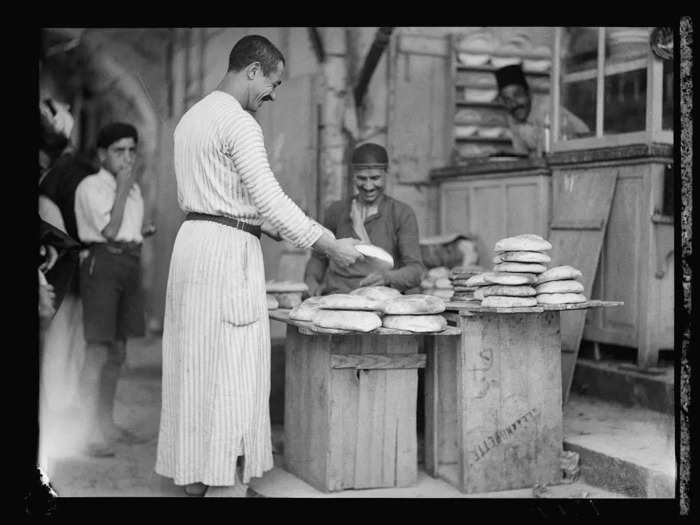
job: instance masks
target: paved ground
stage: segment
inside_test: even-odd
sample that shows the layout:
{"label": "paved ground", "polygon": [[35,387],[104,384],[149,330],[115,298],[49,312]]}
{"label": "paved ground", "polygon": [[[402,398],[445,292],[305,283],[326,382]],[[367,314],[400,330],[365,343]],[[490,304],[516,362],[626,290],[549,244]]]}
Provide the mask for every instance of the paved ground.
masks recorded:
{"label": "paved ground", "polygon": [[[159,341],[143,341],[138,351],[132,351],[127,362],[128,366],[119,385],[115,410],[117,422],[138,434],[149,437],[150,441],[141,445],[118,445],[115,458],[94,459],[83,456],[66,444],[62,451],[56,451],[48,464],[47,473],[60,496],[72,497],[108,496],[155,497],[182,497],[181,489],[154,472],[160,405]],[[630,423],[624,408],[610,411],[604,404],[574,396],[565,409],[565,434],[568,439],[605,448],[612,454],[626,454],[626,458],[645,462],[657,469],[667,471],[671,465],[673,433],[668,431],[667,421],[649,414]],[[483,494],[464,495],[445,481],[432,478],[419,468],[418,482],[414,487],[389,489],[353,490],[330,494],[320,492],[281,468],[281,457],[275,455],[276,467],[261,478],[252,481],[251,486],[266,497],[305,498],[347,497],[426,498],[504,497],[509,498],[533,498],[532,489]],[[622,494],[582,483],[575,483],[550,487],[538,497],[565,498],[625,498]],[[71,431],[79,435],[79,421],[64,421],[60,435],[66,443]],[[273,429],[274,440],[279,446],[282,429],[277,425]]]}

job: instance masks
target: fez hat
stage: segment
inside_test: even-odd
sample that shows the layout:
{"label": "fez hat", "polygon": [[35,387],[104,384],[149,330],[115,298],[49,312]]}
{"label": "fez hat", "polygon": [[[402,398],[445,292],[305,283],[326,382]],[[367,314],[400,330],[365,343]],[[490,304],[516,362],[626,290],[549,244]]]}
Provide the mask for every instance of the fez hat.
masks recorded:
{"label": "fez hat", "polygon": [[523,86],[525,89],[529,89],[521,64],[512,64],[496,70],[495,73],[499,91],[500,90],[509,85],[515,84]]}
{"label": "fez hat", "polygon": [[354,168],[386,168],[388,165],[388,156],[385,148],[375,143],[366,143],[356,148],[355,148],[352,154],[351,163]]}
{"label": "fez hat", "polygon": [[130,124],[118,122],[114,122],[105,126],[99,131],[97,141],[97,147],[106,149],[115,142],[124,138],[132,137],[137,144],[138,140],[138,134],[136,128]]}

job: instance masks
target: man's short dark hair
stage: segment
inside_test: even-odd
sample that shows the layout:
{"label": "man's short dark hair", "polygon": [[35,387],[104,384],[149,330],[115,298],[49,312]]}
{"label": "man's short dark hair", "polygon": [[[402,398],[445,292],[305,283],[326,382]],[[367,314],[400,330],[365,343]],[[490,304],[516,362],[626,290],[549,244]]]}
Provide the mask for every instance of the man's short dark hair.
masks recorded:
{"label": "man's short dark hair", "polygon": [[106,149],[112,144],[123,138],[133,138],[134,142],[138,143],[138,133],[135,127],[127,123],[115,122],[106,125],[99,131],[97,141],[97,147]]}
{"label": "man's short dark hair", "polygon": [[259,35],[249,35],[240,39],[234,46],[230,53],[228,71],[238,72],[254,62],[260,62],[262,71],[265,76],[276,70],[280,61],[285,65],[285,60],[284,56],[279,49],[272,44],[267,38]]}

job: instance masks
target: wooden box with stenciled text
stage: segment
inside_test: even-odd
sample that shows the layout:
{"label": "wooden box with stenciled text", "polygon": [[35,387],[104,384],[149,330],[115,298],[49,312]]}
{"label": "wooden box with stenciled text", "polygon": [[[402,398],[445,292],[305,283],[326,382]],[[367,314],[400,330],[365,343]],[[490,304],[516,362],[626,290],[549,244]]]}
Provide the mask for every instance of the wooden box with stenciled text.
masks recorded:
{"label": "wooden box with stenciled text", "polygon": [[561,393],[561,355],[559,325],[559,312],[534,309],[529,313],[459,312],[459,326],[462,332],[460,337],[428,338],[427,343],[425,457],[426,470],[431,476],[443,478],[465,493],[481,493],[530,487],[540,484],[552,484],[561,481],[560,457],[563,439]]}

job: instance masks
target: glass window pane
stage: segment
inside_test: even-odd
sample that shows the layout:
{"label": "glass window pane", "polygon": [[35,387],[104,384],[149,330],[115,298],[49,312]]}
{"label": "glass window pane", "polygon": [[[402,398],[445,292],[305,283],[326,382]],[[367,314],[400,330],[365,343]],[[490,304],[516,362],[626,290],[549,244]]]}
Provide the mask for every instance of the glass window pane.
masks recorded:
{"label": "glass window pane", "polygon": [[559,109],[559,140],[565,140],[594,136],[595,132],[596,113],[596,84],[597,66],[598,28],[586,27],[567,27],[562,30],[561,84],[560,97],[561,105]]}
{"label": "glass window pane", "polygon": [[673,112],[674,100],[674,69],[672,60],[663,60],[663,78],[662,101],[662,129],[667,130],[673,130],[674,126],[674,116]]}
{"label": "glass window pane", "polygon": [[606,49],[604,93],[604,119],[603,130],[604,134],[612,134],[642,131],[646,128],[646,109],[647,71],[649,51],[649,28],[622,27],[608,27],[606,31],[605,45]]}

